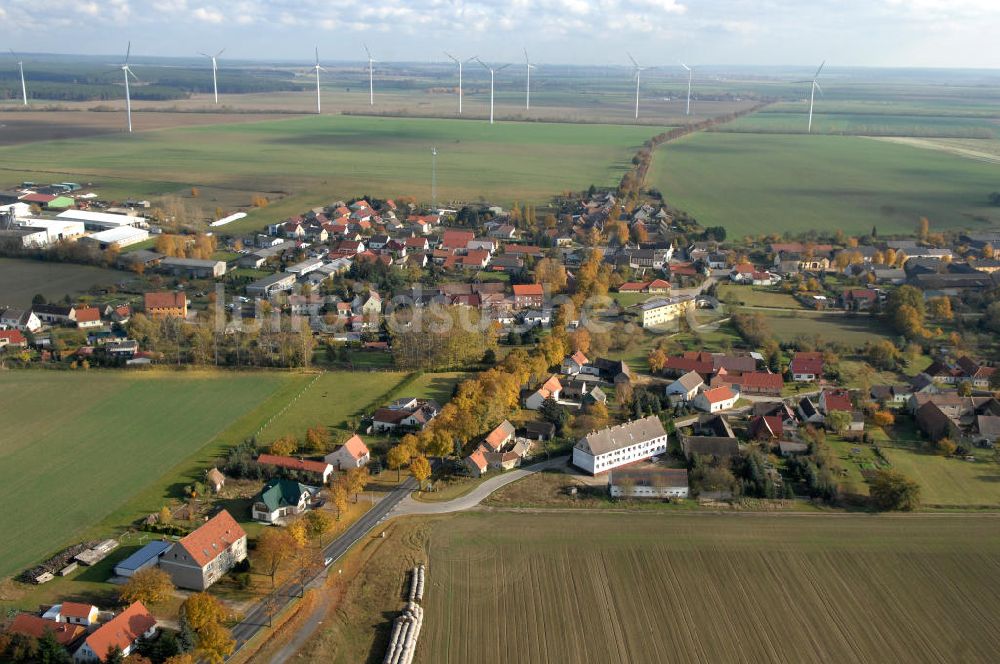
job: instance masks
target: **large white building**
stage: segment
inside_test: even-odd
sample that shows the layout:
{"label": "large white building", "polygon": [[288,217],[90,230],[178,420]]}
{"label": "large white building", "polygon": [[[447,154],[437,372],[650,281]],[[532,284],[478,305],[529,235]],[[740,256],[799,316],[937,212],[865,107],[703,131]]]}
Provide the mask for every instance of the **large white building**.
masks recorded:
{"label": "large white building", "polygon": [[128,226],[120,227],[98,232],[81,238],[81,242],[87,242],[96,243],[102,250],[112,247],[121,248],[142,242],[149,238],[149,232],[140,228],[135,228]]}
{"label": "large white building", "polygon": [[652,299],[635,306],[639,316],[640,325],[644,328],[659,327],[670,324],[685,315],[687,311],[694,308],[694,297],[689,295]]}
{"label": "large white building", "polygon": [[83,222],[60,219],[20,218],[15,220],[15,224],[20,227],[42,230],[46,233],[47,243],[51,244],[63,240],[72,240],[85,234],[85,228]]}
{"label": "large white building", "polygon": [[657,415],[644,418],[593,432],[580,439],[573,449],[573,464],[579,468],[594,475],[666,452],[668,436]]}
{"label": "large white building", "polygon": [[73,209],[60,213],[56,218],[63,220],[82,222],[88,230],[104,230],[130,226],[138,228],[148,228],[147,220],[141,216],[135,216]]}

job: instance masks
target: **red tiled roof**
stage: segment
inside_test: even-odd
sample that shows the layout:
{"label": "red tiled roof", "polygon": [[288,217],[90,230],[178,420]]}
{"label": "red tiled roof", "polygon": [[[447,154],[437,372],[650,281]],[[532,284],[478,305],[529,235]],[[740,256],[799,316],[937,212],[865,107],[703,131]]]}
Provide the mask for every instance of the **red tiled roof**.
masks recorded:
{"label": "red tiled roof", "polygon": [[540,296],[544,294],[543,286],[540,284],[519,284],[513,286],[513,291],[516,296]]}
{"label": "red tiled roof", "polygon": [[749,372],[741,374],[735,382],[744,387],[763,389],[782,389],[784,385],[784,381],[781,374],[761,372]]}
{"label": "red tiled roof", "polygon": [[186,296],[181,292],[171,292],[153,292],[145,293],[144,298],[145,307],[147,311],[151,309],[166,308],[182,308],[186,306]]}
{"label": "red tiled roof", "polygon": [[485,442],[492,450],[497,451],[505,441],[514,433],[514,429],[509,421],[505,420],[485,437]]}
{"label": "red tiled roof", "polygon": [[649,284],[646,282],[627,282],[618,287],[618,292],[641,292],[647,288]]}
{"label": "red tiled roof", "polygon": [[359,459],[369,453],[369,450],[361,438],[356,433],[343,444],[343,448],[355,459]]}
{"label": "red tiled roof", "polygon": [[89,618],[91,611],[95,608],[93,605],[75,602],[65,602],[61,605],[60,614],[65,617],[70,617],[84,619]]}
{"label": "red tiled roof", "polygon": [[19,614],[15,618],[7,632],[26,635],[37,639],[43,637],[46,631],[51,631],[59,645],[67,646],[87,632],[83,625],[64,623],[59,623],[30,614]]}
{"label": "red tiled roof", "polygon": [[790,369],[793,374],[811,374],[818,375],[822,373],[823,369],[823,364],[822,353],[816,352],[796,352],[790,364]]}
{"label": "red tiled roof", "polygon": [[541,386],[540,391],[545,392],[551,394],[562,390],[562,386],[557,376],[553,375]]}
{"label": "red tiled roof", "polygon": [[578,364],[582,366],[590,363],[589,359],[586,356],[582,351],[578,350],[571,355],[571,359]]}
{"label": "red tiled roof", "polygon": [[100,310],[95,307],[84,307],[76,309],[76,323],[99,321],[100,319]]}
{"label": "red tiled roof", "polygon": [[647,289],[670,289],[672,285],[668,281],[661,279],[655,279],[647,284]]}
{"label": "red tiled roof", "polygon": [[845,390],[828,390],[824,392],[824,401],[826,412],[839,411],[845,411],[849,412],[853,409],[849,393]]}
{"label": "red tiled roof", "polygon": [[9,344],[22,344],[26,343],[26,339],[21,331],[17,330],[0,330],[0,339],[7,339]]}
{"label": "red tiled roof", "polygon": [[268,465],[295,470],[310,472],[321,474],[325,473],[329,464],[324,462],[299,459],[291,457],[262,454],[258,456],[257,463],[264,465]]}
{"label": "red tiled roof", "polygon": [[103,661],[109,651],[114,647],[123,650],[137,640],[146,632],[156,625],[156,620],[141,602],[137,601],[106,623],[102,625],[86,639],[86,643],[95,654]]}
{"label": "red tiled roof", "polygon": [[203,568],[207,565],[232,544],[247,534],[227,510],[223,510],[197,529],[180,540],[178,544]]}
{"label": "red tiled roof", "polygon": [[508,254],[541,255],[542,252],[540,247],[528,245],[511,244],[506,246],[504,252]]}
{"label": "red tiled roof", "polygon": [[488,465],[484,453],[484,449],[480,446],[467,458],[481,471],[485,470]]}
{"label": "red tiled roof", "polygon": [[55,200],[57,196],[49,194],[32,193],[21,197],[19,200],[23,202],[36,203],[47,203]]}
{"label": "red tiled roof", "polygon": [[734,398],[736,395],[729,387],[724,386],[706,390],[702,393],[709,403],[713,404],[722,402]]}

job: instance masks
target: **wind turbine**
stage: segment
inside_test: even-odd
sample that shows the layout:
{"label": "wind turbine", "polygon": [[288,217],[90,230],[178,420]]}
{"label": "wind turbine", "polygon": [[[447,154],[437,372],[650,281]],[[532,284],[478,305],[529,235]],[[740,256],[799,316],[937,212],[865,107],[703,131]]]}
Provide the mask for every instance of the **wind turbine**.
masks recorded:
{"label": "wind turbine", "polygon": [[321,114],[321,103],[320,80],[320,71],[328,71],[320,65],[318,53],[318,45],[315,49],[315,64],[314,66],[316,82],[316,94],[317,114]]}
{"label": "wind turbine", "polygon": [[509,64],[505,64],[498,67],[492,67],[484,63],[478,56],[474,59],[481,64],[486,69],[490,72],[491,80],[490,103],[490,124],[494,124],[494,95],[495,73],[504,69],[509,66]]}
{"label": "wind turbine", "polygon": [[530,75],[532,69],[536,68],[536,66],[530,63],[530,61],[526,49],[524,49],[524,53],[526,66],[527,79],[526,80],[526,110],[530,110]]}
{"label": "wind turbine", "polygon": [[458,113],[462,115],[463,103],[463,64],[476,59],[475,57],[463,61],[459,59],[447,52],[444,52],[446,56],[453,60],[458,66],[459,81],[458,90],[458,100],[459,102]]}
{"label": "wind turbine", "polygon": [[811,129],[813,121],[813,115],[815,95],[816,90],[818,89],[822,95],[823,91],[817,80],[825,64],[825,61],[823,61],[812,78],[812,80],[796,81],[800,83],[811,83],[811,88],[809,112],[808,127],[807,133],[811,133]]}
{"label": "wind turbine", "polygon": [[641,72],[647,68],[640,66],[636,60],[627,51],[627,55],[634,67],[636,82],[635,111],[635,119],[638,120],[639,111],[640,89],[640,82]]}
{"label": "wind turbine", "polygon": [[128,133],[132,132],[131,106],[130,95],[129,75],[138,81],[138,78],[131,70],[128,63],[131,45],[129,40],[125,58],[123,64],[119,66],[123,73],[125,85],[127,120]]}
{"label": "wind turbine", "polygon": [[19,67],[20,73],[22,92],[23,100],[23,104],[26,105],[28,104],[23,66],[23,62],[11,48],[10,52],[16,60]]}
{"label": "wind turbine", "polygon": [[681,66],[688,72],[688,83],[687,96],[686,115],[690,115],[691,93],[693,72],[692,68],[685,64],[686,63],[680,62]]}
{"label": "wind turbine", "polygon": [[366,44],[363,44],[364,48],[368,57],[369,72],[370,94],[370,105],[374,105],[373,80],[373,64],[378,61],[373,59],[370,51]]}
{"label": "wind turbine", "polygon": [[213,56],[203,52],[198,52],[203,56],[210,59],[212,64],[213,84],[214,95],[215,103],[218,104],[217,72],[217,58],[224,52],[225,48],[223,48]]}

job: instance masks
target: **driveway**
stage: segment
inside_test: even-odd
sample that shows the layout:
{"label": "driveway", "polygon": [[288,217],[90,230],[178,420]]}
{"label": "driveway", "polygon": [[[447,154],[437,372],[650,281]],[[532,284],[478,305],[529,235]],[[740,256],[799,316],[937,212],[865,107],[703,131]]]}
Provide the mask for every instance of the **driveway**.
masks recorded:
{"label": "driveway", "polygon": [[478,505],[491,494],[504,486],[546,469],[565,466],[569,456],[563,455],[525,467],[499,474],[484,481],[467,494],[458,498],[448,501],[434,502],[424,502],[415,500],[412,495],[408,495],[399,502],[389,513],[388,517],[394,517],[410,515],[427,515],[451,513],[470,509]]}

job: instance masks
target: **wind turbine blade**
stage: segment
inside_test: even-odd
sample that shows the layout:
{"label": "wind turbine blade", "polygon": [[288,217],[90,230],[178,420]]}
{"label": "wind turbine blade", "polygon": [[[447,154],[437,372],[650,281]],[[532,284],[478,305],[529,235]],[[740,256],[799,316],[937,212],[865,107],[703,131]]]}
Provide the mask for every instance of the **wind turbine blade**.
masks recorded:
{"label": "wind turbine blade", "polygon": [[636,68],[639,69],[640,67],[638,63],[629,52],[626,52],[627,55],[629,59]]}
{"label": "wind turbine blade", "polygon": [[219,57],[226,49],[226,47],[225,47],[216,53],[215,57]]}
{"label": "wind turbine blade", "polygon": [[316,46],[315,49],[315,59],[316,65],[319,65],[318,46]]}
{"label": "wind turbine blade", "polygon": [[11,54],[15,59],[17,58],[17,54],[12,50],[14,49],[9,49],[9,50]]}
{"label": "wind turbine blade", "polygon": [[826,96],[822,88],[818,82],[819,81],[813,81],[813,83],[822,96]]}
{"label": "wind turbine blade", "polygon": [[458,63],[459,61],[457,58],[448,52],[444,50],[444,54],[449,58]]}
{"label": "wind turbine blade", "polygon": [[526,64],[531,65],[526,48],[523,49]]}
{"label": "wind turbine blade", "polygon": [[319,71],[328,72],[328,70],[321,66],[318,66]]}
{"label": "wind turbine blade", "polygon": [[369,49],[366,44],[363,44],[364,49],[367,55],[369,60],[373,60],[371,53]]}
{"label": "wind turbine blade", "polygon": [[492,71],[490,67],[483,62],[478,56],[474,56],[474,58],[473,59],[483,66],[483,67],[489,71]]}
{"label": "wind turbine blade", "polygon": [[813,78],[817,78],[825,65],[825,60],[824,60],[819,67],[816,72]]}
{"label": "wind turbine blade", "polygon": [[130,51],[131,45],[130,40],[128,43],[127,50],[124,63],[127,65],[130,55]]}
{"label": "wind turbine blade", "polygon": [[690,72],[692,69],[687,65],[683,62],[680,62],[681,67]]}
{"label": "wind turbine blade", "polygon": [[509,62],[508,64],[501,65],[501,66],[496,68],[495,71],[500,71],[510,66]]}
{"label": "wind turbine blade", "polygon": [[131,77],[137,81],[141,80],[134,73],[130,68],[126,69],[127,74],[133,76]]}

